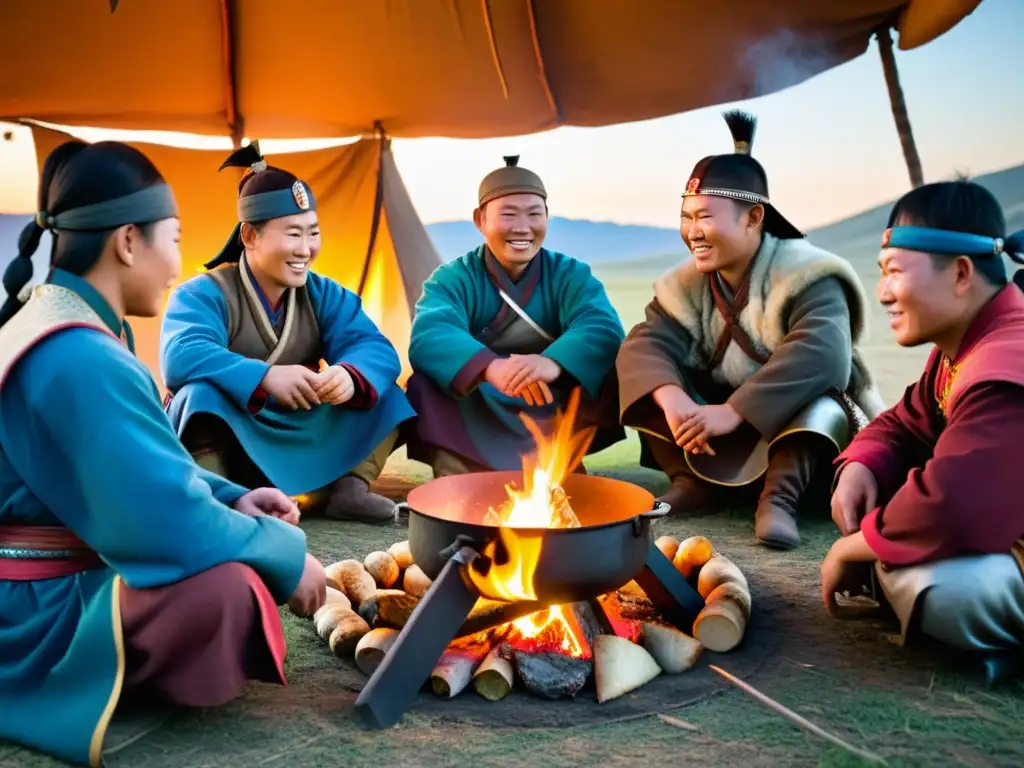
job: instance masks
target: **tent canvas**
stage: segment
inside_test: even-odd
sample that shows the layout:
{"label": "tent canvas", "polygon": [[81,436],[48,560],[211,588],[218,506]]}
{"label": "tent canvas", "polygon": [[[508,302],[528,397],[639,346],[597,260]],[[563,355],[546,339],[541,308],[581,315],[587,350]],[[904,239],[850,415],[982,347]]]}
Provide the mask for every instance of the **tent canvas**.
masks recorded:
{"label": "tent canvas", "polygon": [[[395,346],[403,362],[403,381],[409,374],[407,354],[412,314],[424,281],[441,261],[407,194],[386,137],[367,138],[342,146],[269,156],[267,161],[288,169],[309,183],[316,195],[323,236],[323,249],[313,269],[361,295],[365,311]],[[175,190],[182,220],[182,281],[204,272],[203,264],[221,249],[237,219],[236,192],[240,172],[232,169],[216,172],[226,152],[129,142],[147,155]],[[158,355],[160,318],[133,320],[138,355],[161,383]],[[56,145],[72,137],[57,130],[33,126],[33,134],[40,165]],[[37,272],[33,282],[41,282],[46,273]]]}
{"label": "tent canvas", "polygon": [[113,13],[105,0],[50,0],[0,3],[0,118],[29,118],[53,124],[271,138],[300,138],[367,135],[378,123],[393,137],[442,136],[456,138],[519,135],[566,125],[597,126],[649,119],[757,96],[787,88],[863,54],[877,30],[896,27],[902,50],[923,45],[951,28],[975,9],[981,0],[726,0],[697,5],[683,0],[353,0],[120,0]]}

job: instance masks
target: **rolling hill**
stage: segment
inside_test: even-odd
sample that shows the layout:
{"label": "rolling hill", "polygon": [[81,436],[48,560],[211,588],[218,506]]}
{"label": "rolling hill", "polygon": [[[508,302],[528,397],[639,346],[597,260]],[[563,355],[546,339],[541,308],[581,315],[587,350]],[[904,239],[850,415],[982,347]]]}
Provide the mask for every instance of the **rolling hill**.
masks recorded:
{"label": "rolling hill", "polygon": [[[550,222],[547,242],[551,247],[587,261],[604,272],[656,273],[664,270],[684,256],[686,252],[677,230],[673,229],[554,217]],[[815,243],[852,260],[863,274],[873,274],[879,239],[885,225],[891,202],[809,232]],[[1024,228],[1024,165],[977,177],[977,181],[988,187],[1004,206],[1010,232]],[[480,244],[480,235],[469,220],[427,224],[427,230],[442,258],[451,260]],[[0,215],[0,269],[16,254],[18,234],[30,217],[23,215]],[[34,260],[39,274],[46,269],[48,244],[45,238]]]}

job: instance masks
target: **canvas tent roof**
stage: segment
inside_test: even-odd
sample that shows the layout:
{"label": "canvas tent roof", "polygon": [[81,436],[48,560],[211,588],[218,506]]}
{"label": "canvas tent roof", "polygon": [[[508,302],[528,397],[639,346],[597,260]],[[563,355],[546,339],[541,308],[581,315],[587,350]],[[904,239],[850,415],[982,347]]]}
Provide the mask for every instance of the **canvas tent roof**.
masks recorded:
{"label": "canvas tent roof", "polygon": [[877,28],[894,23],[903,49],[920,46],[952,27],[979,4],[980,0],[728,0],[698,4],[689,0],[312,0],[290,3],[270,0],[119,0],[113,13],[105,0],[51,0],[0,3],[0,119],[29,118],[53,124],[275,138],[367,135],[378,122],[392,136],[476,137],[518,135],[565,125],[597,126],[652,118],[764,94],[793,85],[863,53]]}
{"label": "canvas tent roof", "polygon": [[[441,261],[413,207],[399,174],[387,139],[369,138],[338,147],[269,156],[267,160],[291,171],[310,184],[316,195],[324,245],[314,269],[361,294],[365,311],[396,346],[408,373],[407,349],[413,308],[423,282]],[[202,265],[221,249],[236,221],[236,190],[240,172],[233,169],[216,172],[227,152],[132,143],[155,163],[177,194],[182,224],[183,281],[203,272]],[[158,342],[160,319],[133,319],[138,355],[159,380]],[[32,129],[40,164],[55,146],[71,137],[58,131],[37,127]],[[35,282],[41,281],[45,274],[36,274]]]}

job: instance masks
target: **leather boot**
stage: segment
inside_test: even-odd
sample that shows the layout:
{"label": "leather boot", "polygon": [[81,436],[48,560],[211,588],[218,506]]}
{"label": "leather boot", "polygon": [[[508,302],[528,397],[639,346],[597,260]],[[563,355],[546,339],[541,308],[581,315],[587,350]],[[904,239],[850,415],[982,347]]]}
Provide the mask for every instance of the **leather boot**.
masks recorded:
{"label": "leather boot", "polygon": [[368,482],[354,475],[345,475],[337,480],[332,489],[324,514],[331,519],[376,523],[390,522],[394,519],[396,505],[391,500],[370,491]]}
{"label": "leather boot", "polygon": [[715,499],[715,490],[712,485],[688,473],[681,473],[672,478],[672,485],[668,491],[656,500],[667,504],[671,507],[669,515],[699,515],[713,510]]}
{"label": "leather boot", "polygon": [[759,499],[755,516],[755,536],[758,542],[768,548],[784,550],[795,549],[801,542],[796,517],[799,503],[810,485],[821,456],[825,454],[824,448],[813,440],[794,435],[779,441],[773,449],[766,472],[764,489]]}

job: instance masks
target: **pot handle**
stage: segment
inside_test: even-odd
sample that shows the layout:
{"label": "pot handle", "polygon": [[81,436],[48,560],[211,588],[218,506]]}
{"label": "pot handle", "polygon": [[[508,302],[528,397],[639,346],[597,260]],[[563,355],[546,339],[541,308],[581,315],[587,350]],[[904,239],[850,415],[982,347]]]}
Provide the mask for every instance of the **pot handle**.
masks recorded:
{"label": "pot handle", "polygon": [[640,517],[649,518],[659,518],[667,516],[671,509],[671,505],[665,502],[658,501],[653,510],[647,512],[641,513]]}
{"label": "pot handle", "polygon": [[394,523],[397,525],[401,525],[408,522],[410,507],[407,502],[400,502],[395,505],[394,516]]}

